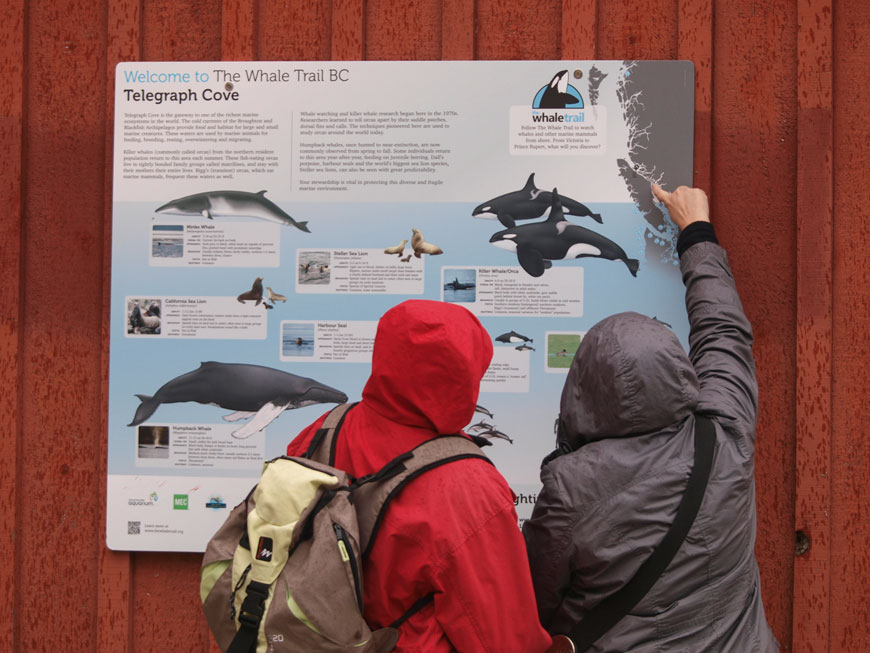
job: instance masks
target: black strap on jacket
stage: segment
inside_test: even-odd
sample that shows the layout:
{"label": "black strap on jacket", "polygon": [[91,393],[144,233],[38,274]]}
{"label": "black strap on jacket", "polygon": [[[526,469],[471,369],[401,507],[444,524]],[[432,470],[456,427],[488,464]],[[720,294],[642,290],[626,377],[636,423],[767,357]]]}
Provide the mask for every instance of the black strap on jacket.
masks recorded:
{"label": "black strap on jacket", "polygon": [[703,499],[712,466],[715,443],[715,433],[713,423],[706,417],[696,416],[694,439],[694,462],[685,491],[673,522],[664,538],[630,581],[617,592],[601,601],[568,634],[579,653],[585,651],[635,607],[654,585],[673,559],[683,542],[695,519]]}
{"label": "black strap on jacket", "polygon": [[264,607],[269,591],[269,585],[252,580],[248,586],[246,594],[240,609],[239,620],[239,629],[226,652],[230,653],[254,653],[256,649],[260,623],[264,614]]}

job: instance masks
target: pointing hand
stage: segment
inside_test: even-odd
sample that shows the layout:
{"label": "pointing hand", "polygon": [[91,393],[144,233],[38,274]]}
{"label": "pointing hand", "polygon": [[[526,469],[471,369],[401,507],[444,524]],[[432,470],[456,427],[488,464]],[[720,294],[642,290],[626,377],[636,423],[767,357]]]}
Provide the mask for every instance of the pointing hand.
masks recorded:
{"label": "pointing hand", "polygon": [[655,197],[667,207],[671,219],[681,231],[690,224],[697,221],[710,222],[709,215],[709,203],[705,192],[698,188],[691,188],[684,186],[680,186],[673,192],[666,191],[653,182],[652,191]]}

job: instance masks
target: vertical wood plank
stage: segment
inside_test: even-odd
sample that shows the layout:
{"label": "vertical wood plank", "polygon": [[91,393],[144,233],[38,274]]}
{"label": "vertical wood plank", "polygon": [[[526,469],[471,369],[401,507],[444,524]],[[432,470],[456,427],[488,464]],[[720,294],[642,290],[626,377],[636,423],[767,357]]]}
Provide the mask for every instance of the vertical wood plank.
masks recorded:
{"label": "vertical wood plank", "polygon": [[641,2],[602,2],[598,14],[598,57],[602,59],[675,59],[677,55],[678,41],[677,0],[645,0]]}
{"label": "vertical wood plank", "polygon": [[19,613],[17,571],[20,566],[20,551],[17,533],[19,527],[18,500],[18,483],[19,439],[21,434],[20,395],[21,352],[19,342],[22,328],[19,310],[21,276],[22,200],[21,191],[23,140],[24,57],[25,7],[24,0],[10,0],[0,5],[0,79],[4,80],[4,91],[0,96],[0,270],[5,271],[0,280],[0,388],[0,414],[5,415],[0,427],[0,446],[4,452],[0,459],[0,509],[12,525],[0,531],[0,550],[6,552],[4,564],[0,565],[0,604],[7,606],[7,617],[0,622],[0,649],[11,651],[17,649],[19,626]]}
{"label": "vertical wood plank", "polygon": [[441,57],[442,47],[442,16],[440,0],[419,0],[415,2],[397,3],[390,0],[367,0],[366,5],[366,59],[375,60],[436,60]]}
{"label": "vertical wood plank", "polygon": [[102,307],[101,341],[102,347],[100,444],[98,501],[100,517],[100,528],[97,534],[98,560],[97,599],[97,650],[128,653],[132,646],[130,635],[132,622],[131,555],[125,552],[111,552],[105,543],[107,457],[109,340],[110,332],[110,300],[112,203],[114,96],[115,67],[121,61],[136,61],[141,55],[141,11],[140,0],[116,0],[109,3],[107,10],[107,33],[105,85],[106,89],[105,172]]}
{"label": "vertical wood plank", "polygon": [[867,250],[870,234],[867,208],[870,203],[870,186],[866,181],[870,127],[867,118],[870,89],[866,73],[870,60],[870,4],[860,0],[840,0],[834,7],[834,76],[833,80],[834,150],[833,293],[833,352],[832,451],[833,455],[831,577],[830,650],[851,653],[870,650],[870,605],[866,600],[870,579],[870,553],[867,546],[870,535],[870,406],[867,389],[870,384],[870,277]]}
{"label": "vertical wood plank", "polygon": [[798,108],[797,271],[796,466],[795,529],[809,537],[809,549],[794,560],[793,645],[795,651],[830,650],[831,587],[831,465],[832,317],[833,215],[832,0],[798,0],[797,62],[798,66],[797,93]]}
{"label": "vertical wood plank", "polygon": [[336,60],[362,60],[364,56],[364,11],[363,0],[333,0],[332,7],[331,32],[331,59]]}
{"label": "vertical wood plank", "polygon": [[143,52],[145,61],[212,61],[221,60],[221,0],[186,0],[180,3],[176,0],[149,0],[142,3],[143,13]]}
{"label": "vertical wood plank", "polygon": [[221,59],[227,61],[236,61],[253,60],[257,58],[256,35],[256,0],[222,0],[221,23]]}
{"label": "vertical wood plank", "polygon": [[16,539],[21,552],[15,580],[22,586],[15,613],[21,628],[16,650],[92,650],[96,642],[98,556],[94,548],[101,523],[92,502],[99,499],[101,443],[102,302],[105,141],[106,2],[29,0],[26,43],[29,81],[23,134],[27,148],[24,171],[24,219],[21,359],[22,472],[18,480],[20,523]]}
{"label": "vertical wood plank", "polygon": [[475,56],[475,0],[443,0],[442,4],[441,47],[441,60],[473,60]]}
{"label": "vertical wood plank", "polygon": [[331,0],[258,0],[257,49],[259,58],[266,60],[328,60],[330,56]]}
{"label": "vertical wood plank", "polygon": [[562,0],[562,35],[561,58],[566,59],[591,60],[597,58],[597,0]]}
{"label": "vertical wood plank", "polygon": [[712,0],[678,0],[678,58],[692,61],[695,66],[695,104],[693,165],[694,179],[694,186],[711,191],[712,83],[713,15]]}
{"label": "vertical wood plank", "polygon": [[754,331],[760,400],[756,453],[756,479],[758,518],[756,553],[761,571],[762,592],[766,616],[783,648],[790,651],[792,630],[791,593],[794,565],[794,541],[795,353],[796,236],[795,216],[797,104],[795,94],[797,69],[795,53],[797,17],[793,0],[777,0],[765,3],[714,3],[714,66],[712,142],[712,216],[720,240],[727,249],[741,297]]}
{"label": "vertical wood plank", "polygon": [[485,60],[496,59],[512,60],[517,59],[557,59],[561,58],[562,40],[562,7],[560,3],[554,2],[543,3],[532,0],[477,0],[478,40],[476,58]]}

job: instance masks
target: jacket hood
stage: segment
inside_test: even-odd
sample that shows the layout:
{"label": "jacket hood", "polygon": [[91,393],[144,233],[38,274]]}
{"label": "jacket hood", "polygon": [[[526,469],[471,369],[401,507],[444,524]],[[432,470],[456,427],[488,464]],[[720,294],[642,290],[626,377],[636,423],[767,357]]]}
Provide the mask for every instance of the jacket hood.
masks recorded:
{"label": "jacket hood", "polygon": [[422,300],[408,300],[386,312],[379,322],[374,345],[371,375],[362,393],[364,402],[381,416],[403,425],[430,429],[439,434],[457,433],[471,421],[477,401],[480,382],[491,361],[493,349],[490,337],[477,318],[465,308],[450,303]]}
{"label": "jacket hood", "polygon": [[591,328],[583,338],[574,358],[563,389],[560,408],[560,437],[574,449],[588,442],[611,437],[621,437],[653,432],[682,420],[694,411],[698,401],[699,385],[696,373],[675,334],[660,322],[639,314],[629,312],[608,317]]}

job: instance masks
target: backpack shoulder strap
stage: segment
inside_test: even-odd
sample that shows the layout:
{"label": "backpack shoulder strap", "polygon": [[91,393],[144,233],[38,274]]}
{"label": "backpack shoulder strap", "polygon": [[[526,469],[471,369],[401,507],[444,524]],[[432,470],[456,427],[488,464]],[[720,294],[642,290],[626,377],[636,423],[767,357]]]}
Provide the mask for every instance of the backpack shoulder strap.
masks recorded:
{"label": "backpack shoulder strap", "polygon": [[335,407],[328,415],[312,439],[303,457],[334,467],[336,452],[337,436],[346,416],[352,408],[356,406],[358,402],[348,404],[341,404]]}
{"label": "backpack shoulder strap", "polygon": [[579,653],[585,651],[635,607],[653,586],[671,562],[682,544],[696,517],[703,499],[711,470],[715,451],[715,429],[711,420],[696,414],[694,437],[694,462],[686,487],[673,522],[663,539],[630,581],[614,594],[604,599],[584,616],[568,635]]}
{"label": "backpack shoulder strap", "polygon": [[460,435],[448,435],[434,438],[423,443],[412,450],[395,458],[374,474],[359,479],[352,488],[352,497],[356,508],[360,537],[360,547],[363,558],[367,557],[372,547],[388,505],[410,481],[429,470],[454,461],[475,458],[492,463],[471,440]]}

